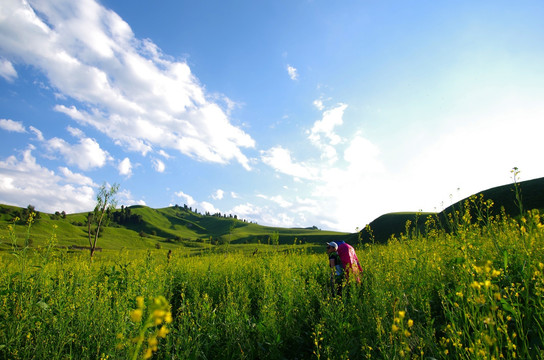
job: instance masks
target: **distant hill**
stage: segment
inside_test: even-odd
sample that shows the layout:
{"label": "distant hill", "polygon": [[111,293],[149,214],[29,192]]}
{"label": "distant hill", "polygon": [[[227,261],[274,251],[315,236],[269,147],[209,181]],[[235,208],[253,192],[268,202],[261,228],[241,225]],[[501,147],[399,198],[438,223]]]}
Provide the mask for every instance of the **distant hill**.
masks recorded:
{"label": "distant hill", "polygon": [[[434,215],[439,219],[446,220],[447,214],[460,208],[466,198],[437,213],[426,213],[408,212],[384,214],[369,224],[373,237],[364,229],[358,233],[348,233],[320,230],[316,227],[294,228],[269,227],[243,221],[232,216],[205,215],[197,213],[186,207],[177,206],[155,209],[144,206],[123,207],[112,214],[113,221],[101,233],[98,246],[107,249],[149,249],[154,248],[173,249],[181,247],[204,250],[223,245],[246,246],[257,244],[273,244],[277,235],[279,245],[294,244],[292,243],[321,246],[326,242],[343,240],[353,244],[359,243],[359,238],[364,242],[385,243],[391,236],[406,233],[406,222],[418,223],[421,231],[427,215]],[[83,248],[88,246],[88,238],[85,213],[67,214],[61,213],[51,214],[43,213],[39,212],[39,217],[31,227],[30,239],[33,246],[45,245],[56,233],[56,246]],[[7,226],[12,224],[15,217],[22,218],[15,227],[19,245],[26,234],[25,215],[30,209],[4,205],[0,205],[0,250],[11,248],[12,241]],[[514,216],[519,215],[519,209],[516,201],[514,184],[509,184],[482,191],[483,198],[494,200],[493,212],[498,213],[503,207],[507,214]],[[524,209],[544,209],[544,177],[519,183]]]}
{"label": "distant hill", "polygon": [[[172,249],[180,247],[188,247],[196,249],[205,249],[222,245],[269,244],[274,245],[276,236],[278,245],[295,244],[316,244],[323,245],[325,242],[353,238],[354,234],[330,231],[323,231],[315,227],[305,228],[285,228],[264,226],[240,220],[232,216],[205,215],[197,213],[188,208],[177,206],[155,209],[144,206],[121,207],[111,214],[112,221],[102,231],[97,246],[106,249],[119,249],[123,248],[134,249],[157,248]],[[42,213],[35,209],[40,214],[31,228],[30,238],[33,246],[45,245],[55,231],[57,246],[83,248],[89,245],[86,221],[86,213],[68,214],[52,214]],[[20,244],[26,232],[25,220],[28,209],[5,205],[0,205],[0,249],[9,249],[11,241],[7,226],[12,224],[15,217],[22,218],[16,225],[16,231]]]}
{"label": "distant hill", "polygon": [[[446,227],[445,222],[448,214],[460,209],[468,198],[466,198],[437,213],[421,213],[413,212],[391,213],[385,214],[372,221],[369,225],[372,233],[364,229],[359,232],[363,242],[371,242],[373,237],[374,241],[378,243],[384,243],[393,235],[406,234],[406,223],[408,220],[413,224],[417,223],[419,226],[419,231],[423,229],[424,222],[428,215],[434,215],[441,221],[444,228]],[[504,208],[505,213],[511,216],[516,216],[520,214],[520,210],[516,200],[515,184],[509,184],[496,187],[474,194],[478,196],[482,193],[484,201],[489,199],[493,200],[492,214],[497,214]],[[539,178],[518,183],[521,193],[523,209],[527,210],[532,209],[544,209],[544,178]]]}

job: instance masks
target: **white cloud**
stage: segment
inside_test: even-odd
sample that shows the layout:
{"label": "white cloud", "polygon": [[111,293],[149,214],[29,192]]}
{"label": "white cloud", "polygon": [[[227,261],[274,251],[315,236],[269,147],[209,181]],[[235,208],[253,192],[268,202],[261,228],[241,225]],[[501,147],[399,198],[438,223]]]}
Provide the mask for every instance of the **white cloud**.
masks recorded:
{"label": "white cloud", "polygon": [[[413,189],[407,196],[413,202],[419,201],[421,207],[428,210],[450,205],[449,194],[455,194],[454,202],[478,192],[493,187],[512,182],[510,171],[515,165],[522,170],[523,181],[543,176],[542,159],[540,148],[541,136],[544,130],[544,109],[540,100],[542,93],[533,100],[530,96],[524,97],[506,97],[481,110],[459,113],[455,119],[442,119],[442,122],[451,121],[452,127],[445,132],[426,140],[426,146],[415,153],[406,165],[405,180],[412,185]],[[424,201],[418,194],[429,194]],[[425,181],[420,181],[423,173]],[[433,171],[427,170],[431,165]]]}
{"label": "white cloud", "polygon": [[0,59],[0,77],[4,78],[5,80],[9,82],[13,82],[17,77],[18,76],[16,71],[13,66],[12,63],[4,59]]}
{"label": "white cloud", "polygon": [[290,65],[287,65],[287,71],[291,80],[297,80],[298,78],[298,73],[296,68]]}
{"label": "white cloud", "polygon": [[262,223],[268,224],[268,226],[281,227],[293,227],[295,223],[295,218],[287,213],[273,212],[269,212],[261,214],[261,219]]}
{"label": "white cloud", "polygon": [[191,206],[192,206],[197,203],[196,202],[193,197],[187,194],[180,190],[179,192],[175,192],[175,194],[176,196],[181,198],[184,199],[186,205]]}
{"label": "white cloud", "polygon": [[160,149],[158,152],[158,154],[162,156],[167,159],[169,159],[172,157],[169,154],[164,151],[165,150]]}
{"label": "white cloud", "polygon": [[201,213],[209,212],[211,214],[222,212],[211,203],[206,201],[199,202],[194,199],[191,195],[187,194],[182,191],[173,193],[179,198],[183,199],[185,205],[193,208],[193,210],[197,210]]}
{"label": "white cloud", "polygon": [[[293,204],[288,208],[279,207],[274,211],[265,207],[259,209],[260,213],[253,216],[263,221],[271,214],[285,214],[283,226],[301,226],[316,225],[322,228],[346,231],[353,231],[364,226],[385,213],[405,211],[439,211],[450,204],[480,191],[512,182],[509,170],[515,165],[522,169],[523,180],[542,177],[540,139],[544,126],[542,121],[544,114],[540,94],[511,95],[517,92],[509,92],[502,96],[466,96],[478,104],[457,107],[464,110],[444,114],[432,121],[444,127],[438,132],[418,128],[416,136],[412,133],[383,140],[379,144],[364,136],[362,131],[356,131],[335,145],[329,142],[331,137],[325,134],[336,133],[336,127],[342,124],[339,110],[335,121],[323,116],[327,120],[314,127],[312,134],[336,150],[339,160],[333,163],[316,161],[328,148],[324,146],[318,147],[321,151],[300,161],[294,160],[290,150],[277,146],[267,152],[263,152],[263,161],[277,170],[301,180],[298,190],[286,187],[279,195]],[[290,169],[302,169],[307,163],[314,164],[312,168],[317,176],[310,178],[295,177],[299,173]],[[488,98],[489,104],[483,104],[481,99]],[[455,197],[451,201],[447,195],[454,193]]]}
{"label": "white cloud", "polygon": [[30,131],[34,133],[36,135],[36,139],[40,141],[44,141],[44,138],[42,132],[38,129],[32,126],[29,126]]}
{"label": "white cloud", "polygon": [[120,189],[116,196],[118,200],[118,206],[121,205],[129,206],[136,205],[141,205],[145,206],[146,204],[144,200],[134,200],[133,196],[129,190],[125,189]]}
{"label": "white cloud", "polygon": [[165,171],[165,166],[164,162],[158,159],[153,159],[152,161],[153,167],[157,172],[162,173]]}
{"label": "white cloud", "polygon": [[211,214],[215,214],[220,212],[221,211],[212,204],[208,202],[204,201],[199,204],[200,209],[199,212],[204,213],[208,212]]}
{"label": "white cloud", "polygon": [[132,174],[132,165],[130,159],[127,157],[126,157],[121,161],[120,161],[118,166],[119,174],[125,176],[130,177]]}
{"label": "white cloud", "polygon": [[[378,146],[357,132],[349,138],[341,139],[335,132],[336,127],[343,124],[343,117],[347,104],[339,104],[335,108],[325,111],[321,120],[316,121],[308,137],[311,144],[316,145],[320,151],[302,163],[293,159],[289,150],[279,145],[261,153],[262,161],[277,171],[290,176],[296,181],[300,181],[301,185],[298,190],[283,186],[284,193],[275,196],[261,195],[257,196],[279,205],[281,211],[272,210],[273,206],[260,208],[260,213],[252,215],[265,223],[284,227],[316,225],[321,228],[353,231],[350,224],[358,224],[364,227],[365,215],[376,217],[390,210],[381,205],[391,206],[376,189],[381,188],[390,182],[386,168],[381,157],[381,152]],[[388,194],[393,199],[399,198],[394,190]],[[338,161],[340,155],[343,161]],[[364,206],[364,213],[360,210]]]}
{"label": "white cloud", "polygon": [[112,159],[108,152],[101,149],[99,144],[94,139],[86,138],[81,138],[78,144],[70,144],[62,139],[56,137],[46,141],[45,145],[48,150],[53,153],[60,153],[68,164],[76,165],[83,170],[90,170],[90,169],[103,167],[107,161]]}
{"label": "white cloud", "polygon": [[236,214],[240,218],[270,226],[292,227],[295,223],[294,218],[285,212],[279,212],[275,208],[267,206],[262,207],[248,202],[236,205],[227,213]]}
{"label": "white cloud", "polygon": [[82,130],[80,129],[69,126],[68,125],[67,129],[70,134],[75,137],[80,138],[84,138],[84,134]]}
{"label": "white cloud", "polygon": [[63,175],[67,182],[74,184],[95,187],[99,186],[95,183],[94,183],[92,179],[86,176],[79,173],[73,173],[72,171],[65,167],[59,167],[59,172]]}
{"label": "white cloud", "polygon": [[348,105],[340,103],[335,108],[325,111],[321,120],[316,121],[313,126],[308,137],[315,146],[322,147],[325,143],[326,139],[328,139],[328,144],[333,145],[333,146],[338,144],[343,140],[334,131],[335,127],[343,124],[343,114]]}
{"label": "white cloud", "polygon": [[239,204],[234,207],[229,213],[236,214],[239,218],[243,218],[247,219],[251,221],[255,221],[259,222],[261,220],[261,216],[263,209],[253,204],[249,203],[245,203],[243,204]]}
{"label": "white cloud", "polygon": [[234,199],[240,198],[239,197],[239,195],[235,192],[230,192],[231,197]]}
{"label": "white cloud", "polygon": [[286,208],[291,207],[293,204],[290,202],[284,199],[281,195],[273,196],[268,196],[261,194],[260,194],[256,196],[264,199],[269,200],[275,203],[281,207]]}
{"label": "white cloud", "polygon": [[217,189],[215,193],[211,195],[214,200],[219,200],[223,199],[224,195],[224,191],[220,189]]}
{"label": "white cloud", "polygon": [[316,169],[304,163],[297,163],[292,159],[290,151],[280,146],[278,146],[265,151],[261,151],[261,160],[266,164],[273,168],[278,172],[299,178],[308,179],[315,179],[318,174]]}
{"label": "white cloud", "polygon": [[31,148],[24,151],[21,158],[11,156],[0,162],[0,203],[22,206],[27,206],[21,204],[30,204],[35,206],[36,210],[51,213],[58,211],[65,211],[69,213],[91,211],[95,204],[95,196],[94,189],[95,185],[91,179],[81,174],[73,173],[65,168],[60,168],[59,174],[37,164]]}
{"label": "white cloud", "polygon": [[324,107],[323,103],[321,99],[317,99],[313,101],[313,105],[320,111],[321,111],[325,108]]}
{"label": "white cloud", "polygon": [[11,132],[25,133],[26,131],[24,126],[22,122],[14,121],[10,119],[0,119],[0,128],[5,130]]}
{"label": "white cloud", "polygon": [[56,105],[55,109],[69,116],[80,123],[92,126],[113,139],[116,144],[144,154],[155,149],[174,149],[197,160],[224,164],[234,160],[249,170],[249,159],[242,153],[242,148],[253,148],[255,143],[251,136],[232,124],[228,116],[229,102],[226,113],[217,103],[212,102],[186,62],[170,60],[152,41],[137,39],[128,24],[115,13],[92,0],[84,1],[59,0],[53,3],[38,1],[22,2],[10,0],[1,2],[0,9],[3,19],[0,23],[0,50],[24,64],[34,66],[46,75],[51,86],[64,102]]}
{"label": "white cloud", "polygon": [[380,173],[386,170],[380,158],[380,149],[370,141],[362,136],[361,134],[357,133],[351,140],[349,145],[344,152],[344,159],[348,162],[350,170],[354,172],[369,173]]}

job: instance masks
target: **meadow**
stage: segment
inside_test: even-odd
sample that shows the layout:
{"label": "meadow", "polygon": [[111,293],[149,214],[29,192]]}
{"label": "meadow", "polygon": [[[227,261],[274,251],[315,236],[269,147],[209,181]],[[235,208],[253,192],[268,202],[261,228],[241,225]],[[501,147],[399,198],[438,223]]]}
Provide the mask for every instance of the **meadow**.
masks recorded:
{"label": "meadow", "polygon": [[[140,250],[119,249],[97,253],[91,263],[87,252],[79,253],[55,246],[59,241],[55,233],[38,248],[29,246],[13,227],[2,241],[12,245],[12,251],[0,253],[3,269],[0,276],[0,358],[5,359],[254,359],[258,358],[283,359],[544,359],[544,228],[539,210],[531,210],[514,219],[506,214],[490,215],[491,203],[472,198],[451,214],[445,227],[432,216],[421,218],[423,228],[407,222],[404,234],[391,238],[386,244],[354,244],[364,271],[360,281],[345,284],[342,296],[332,296],[327,256],[302,245],[263,246],[257,253],[232,249],[218,253],[211,250],[195,256],[176,248],[168,258],[166,249]],[[27,238],[33,229],[29,222]]]}

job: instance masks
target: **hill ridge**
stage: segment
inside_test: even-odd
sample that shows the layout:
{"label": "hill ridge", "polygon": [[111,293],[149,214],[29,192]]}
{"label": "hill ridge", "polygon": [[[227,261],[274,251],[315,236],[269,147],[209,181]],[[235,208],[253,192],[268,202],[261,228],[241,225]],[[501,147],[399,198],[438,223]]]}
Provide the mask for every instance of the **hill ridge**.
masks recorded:
{"label": "hill ridge", "polygon": [[[373,241],[379,243],[384,243],[392,236],[406,232],[406,220],[416,223],[430,215],[445,219],[448,213],[460,208],[467,198],[454,203],[439,213],[397,212],[382,214],[368,225],[373,233],[373,239],[364,227],[359,233],[353,233],[321,230],[315,227],[299,228],[286,228],[261,225],[241,220],[232,215],[204,215],[178,205],[156,209],[143,205],[123,206],[115,211],[111,217],[119,219],[105,228],[98,245],[107,248],[176,248],[180,246],[205,249],[215,245],[267,244],[316,244],[322,246],[326,241],[341,240],[353,243]],[[88,239],[86,223],[86,213],[64,214],[54,214],[40,213],[40,217],[32,226],[32,240],[38,245],[46,242],[53,235],[53,225],[58,225],[56,230],[59,245],[88,246]],[[515,195],[515,184],[509,184],[491,188],[477,193],[482,195],[484,199],[490,199],[494,201],[493,211],[498,212],[503,207],[508,215],[515,215],[518,211]],[[8,227],[16,216],[21,218],[16,227],[19,233],[25,233],[25,213],[30,209],[7,205],[0,205],[0,249],[9,248],[9,235]],[[544,177],[518,183],[525,209],[544,209]]]}
{"label": "hill ridge", "polygon": [[[367,225],[371,230],[371,232],[364,228],[358,233],[363,242],[371,242],[384,243],[393,235],[399,236],[402,233],[406,233],[406,222],[409,221],[420,226],[419,230],[422,230],[423,226],[421,219],[425,220],[428,215],[434,216],[441,221],[444,228],[448,214],[462,208],[465,202],[474,196],[478,196],[481,194],[484,201],[490,199],[494,203],[491,209],[491,214],[497,215],[503,208],[506,215],[513,216],[519,215],[519,207],[516,201],[516,184],[513,183],[494,187],[478,192],[459,201],[447,207],[443,210],[439,212],[397,212],[387,213],[380,216]],[[518,182],[522,200],[523,209],[527,210],[534,209],[544,209],[544,177],[540,178]]]}

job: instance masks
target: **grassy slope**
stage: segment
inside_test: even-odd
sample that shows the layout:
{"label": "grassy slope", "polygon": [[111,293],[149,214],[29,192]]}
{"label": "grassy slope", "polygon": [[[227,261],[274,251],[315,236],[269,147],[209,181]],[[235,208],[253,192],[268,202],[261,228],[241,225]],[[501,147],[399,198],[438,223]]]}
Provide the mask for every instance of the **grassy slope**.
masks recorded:
{"label": "grassy slope", "polygon": [[[351,234],[313,229],[295,229],[268,227],[241,221],[236,219],[201,215],[179,207],[173,207],[154,209],[144,206],[134,206],[130,208],[132,214],[141,215],[143,220],[140,224],[130,224],[123,226],[112,222],[106,227],[98,241],[98,246],[104,249],[120,249],[124,248],[137,249],[155,248],[170,249],[185,247],[203,251],[212,247],[211,242],[224,244],[229,243],[241,249],[258,248],[258,244],[269,244],[269,238],[274,232],[278,232],[280,245],[293,244],[296,238],[297,242],[322,244],[328,241],[344,239]],[[85,217],[86,213],[68,214],[65,219],[56,219],[50,214],[41,213],[39,218],[32,225],[29,236],[33,246],[45,246],[56,233],[56,244],[60,246],[89,246]],[[0,204],[0,249],[10,249],[12,241],[8,228],[17,212],[21,212],[21,208]],[[20,221],[14,228],[18,245],[24,244],[28,227]]]}
{"label": "grassy slope", "polygon": [[[179,207],[171,207],[155,209],[144,206],[132,206],[131,213],[143,216],[142,224],[121,226],[113,223],[105,229],[103,236],[99,239],[98,246],[107,249],[119,249],[124,248],[139,249],[154,248],[159,244],[162,249],[172,249],[182,247],[204,250],[212,246],[210,240],[214,243],[229,243],[240,248],[268,244],[270,236],[277,231],[279,235],[279,243],[283,245],[293,244],[296,238],[298,243],[321,245],[327,241],[344,240],[354,243],[358,243],[357,234],[353,234],[312,229],[297,229],[270,227],[245,222],[228,217],[204,216]],[[32,225],[30,236],[33,246],[44,245],[52,238],[54,224],[56,227],[57,244],[61,246],[88,246],[87,229],[85,225],[85,213],[69,214],[65,219],[53,220],[50,214],[41,213],[41,218]],[[375,242],[385,242],[393,234],[405,233],[407,219],[422,226],[427,215],[436,215],[443,220],[448,212],[460,208],[465,199],[437,214],[409,212],[384,214],[370,223]],[[494,208],[497,213],[503,206],[506,213],[515,215],[519,210],[515,202],[515,186],[511,184],[489,189],[482,192],[484,199],[494,199]],[[544,177],[519,183],[525,209],[544,209]],[[23,209],[6,205],[0,205],[0,249],[7,249],[11,247],[11,240],[7,229],[16,212]],[[23,243],[26,236],[26,225],[20,224],[15,227],[19,244]],[[363,242],[371,241],[368,231],[362,230],[360,234]],[[146,236],[139,236],[142,231]]]}
{"label": "grassy slope", "polygon": [[[448,207],[439,213],[430,213],[402,212],[385,214],[372,221],[369,225],[372,230],[375,242],[385,243],[393,234],[398,235],[402,233],[406,233],[406,223],[409,219],[413,225],[417,221],[421,231],[423,229],[425,221],[428,215],[437,216],[440,220],[443,227],[446,227],[445,220],[448,214],[460,209],[467,199],[464,199]],[[519,215],[519,208],[516,202],[516,194],[514,184],[508,184],[483,191],[477,194],[482,194],[484,201],[488,199],[492,199],[494,203],[492,209],[494,214],[498,214],[503,207],[506,214],[513,216]],[[544,209],[544,178],[539,178],[519,183],[524,210],[535,209]],[[363,229],[361,235],[364,242],[372,241],[371,237],[367,231]]]}

